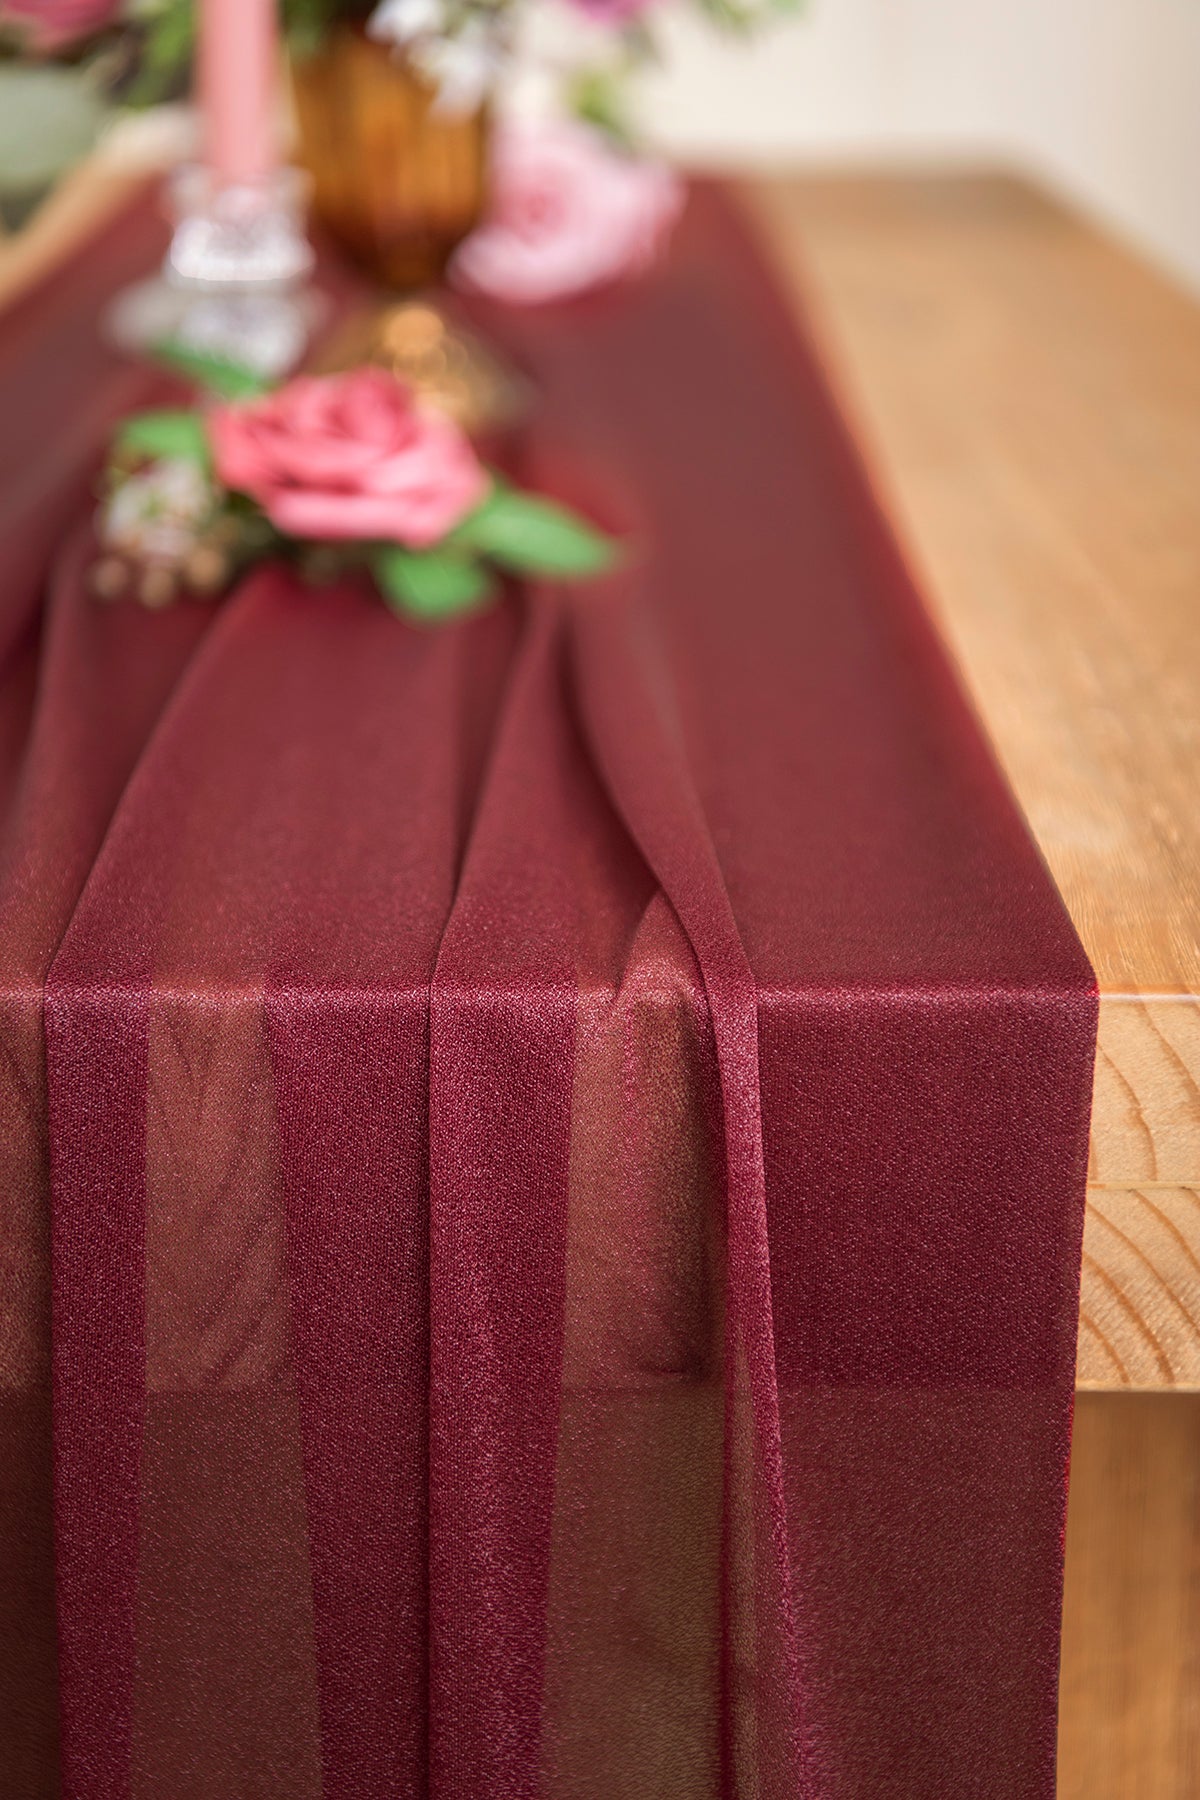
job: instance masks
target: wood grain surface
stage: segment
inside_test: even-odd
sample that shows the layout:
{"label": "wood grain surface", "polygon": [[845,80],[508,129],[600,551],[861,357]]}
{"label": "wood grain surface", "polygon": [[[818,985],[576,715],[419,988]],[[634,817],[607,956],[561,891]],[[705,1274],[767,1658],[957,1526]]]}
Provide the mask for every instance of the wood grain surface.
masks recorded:
{"label": "wood grain surface", "polygon": [[743,188],[765,242],[821,342],[878,484],[993,743],[1089,952],[1101,987],[1079,1379],[1084,1387],[1200,1387],[1197,1192],[1200,1188],[1200,307],[1139,261],[1030,185],[1002,176],[879,177],[846,175],[750,181]]}
{"label": "wood grain surface", "polygon": [[1084,1237],[1077,1385],[1081,1389],[1133,1388],[1200,1389],[1200,1195],[1195,1188],[1147,1185],[1136,1189],[1090,1187]]}
{"label": "wood grain surface", "polygon": [[1196,1800],[1200,1785],[1200,1395],[1088,1394],[1078,1397],[1068,1529],[1059,1743],[1058,1800]]}

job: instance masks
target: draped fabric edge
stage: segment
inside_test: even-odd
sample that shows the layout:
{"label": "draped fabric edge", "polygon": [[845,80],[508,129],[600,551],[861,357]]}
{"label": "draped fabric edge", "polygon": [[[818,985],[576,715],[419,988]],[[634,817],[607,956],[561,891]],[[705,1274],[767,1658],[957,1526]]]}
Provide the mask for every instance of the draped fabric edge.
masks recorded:
{"label": "draped fabric edge", "polygon": [[[753,1667],[763,1688],[773,1687],[774,1713],[794,1769],[802,1768],[803,1700],[793,1607],[774,1329],[759,1086],[757,991],[698,795],[677,749],[678,737],[668,714],[669,678],[660,664],[651,682],[628,651],[635,642],[650,659],[655,651],[635,626],[635,576],[618,576],[607,583],[603,595],[574,615],[573,671],[577,698],[594,762],[618,813],[679,920],[703,980],[718,1063],[723,1119],[727,1240],[730,1260],[725,1341],[725,1423],[723,1543],[733,1559],[735,1485],[746,1480],[763,1491],[741,1499],[766,1512],[766,1540],[775,1558],[767,1592],[755,1590],[755,1620],[735,1619],[728,1575],[722,1586],[722,1765],[724,1792],[738,1792],[732,1732],[739,1703],[733,1637],[745,1632],[753,1638]],[[669,841],[640,806],[637,770],[627,759],[635,742],[639,753],[668,773],[681,819],[688,822],[688,845]],[[744,1365],[752,1445],[751,1470],[735,1468],[734,1453],[744,1431],[738,1373]],[[603,698],[621,692],[629,709],[620,720],[610,715]],[[607,680],[588,679],[589,658],[595,671],[607,666]],[[742,1308],[732,1303],[734,1295],[747,1297]]]}

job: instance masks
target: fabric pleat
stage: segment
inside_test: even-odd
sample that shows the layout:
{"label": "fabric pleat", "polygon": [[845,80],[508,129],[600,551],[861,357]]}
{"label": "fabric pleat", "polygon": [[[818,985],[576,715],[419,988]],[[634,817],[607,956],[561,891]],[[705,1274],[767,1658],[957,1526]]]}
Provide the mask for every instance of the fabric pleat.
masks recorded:
{"label": "fabric pleat", "polygon": [[[217,608],[102,605],[87,590],[89,491],[110,422],[162,385],[103,348],[106,298],[154,263],[162,232],[145,201],[0,322],[0,1433],[0,1757],[13,1795],[100,1800],[1051,1800],[1063,1535],[1096,994],[1086,959],[939,645],[820,370],[727,195],[699,184],[666,266],[627,288],[525,313],[473,301],[466,316],[528,379],[535,408],[504,453],[523,480],[588,507],[630,540],[625,567],[586,588],[512,587],[490,612],[433,630],[396,621],[356,579],[315,590],[266,565]],[[342,272],[330,277],[339,310],[367,299]]]}

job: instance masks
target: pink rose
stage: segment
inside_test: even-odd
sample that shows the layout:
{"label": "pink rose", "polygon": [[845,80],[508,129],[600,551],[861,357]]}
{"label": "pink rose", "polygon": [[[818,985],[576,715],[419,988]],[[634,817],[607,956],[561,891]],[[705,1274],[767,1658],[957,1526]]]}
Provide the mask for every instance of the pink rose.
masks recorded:
{"label": "pink rose", "polygon": [[532,304],[569,296],[647,267],[660,253],[682,207],[682,184],[664,165],[632,159],[613,150],[598,134],[582,126],[562,123],[552,126],[512,125],[498,134],[493,163],[493,204],[490,219],[458,250],[453,273],[461,283],[515,304]]}
{"label": "pink rose", "polygon": [[207,417],[216,475],[225,486],[254,498],[282,534],[310,540],[385,540],[421,550],[439,541],[484,500],[489,480],[466,437],[449,418],[421,407],[407,387],[381,368],[366,367],[325,378],[301,377],[260,400],[215,407]]}
{"label": "pink rose", "polygon": [[17,29],[37,52],[50,53],[70,46],[105,29],[117,19],[121,9],[121,0],[0,0],[0,25]]}

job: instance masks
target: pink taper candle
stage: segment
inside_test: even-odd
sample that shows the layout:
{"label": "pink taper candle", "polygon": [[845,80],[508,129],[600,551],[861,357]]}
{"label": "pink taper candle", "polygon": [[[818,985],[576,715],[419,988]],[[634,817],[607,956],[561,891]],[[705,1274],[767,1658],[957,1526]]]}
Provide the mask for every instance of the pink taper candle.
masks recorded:
{"label": "pink taper candle", "polygon": [[201,0],[199,35],[199,94],[204,126],[205,160],[215,181],[220,185],[251,184],[266,178],[275,166],[275,115],[280,53],[277,0]]}

